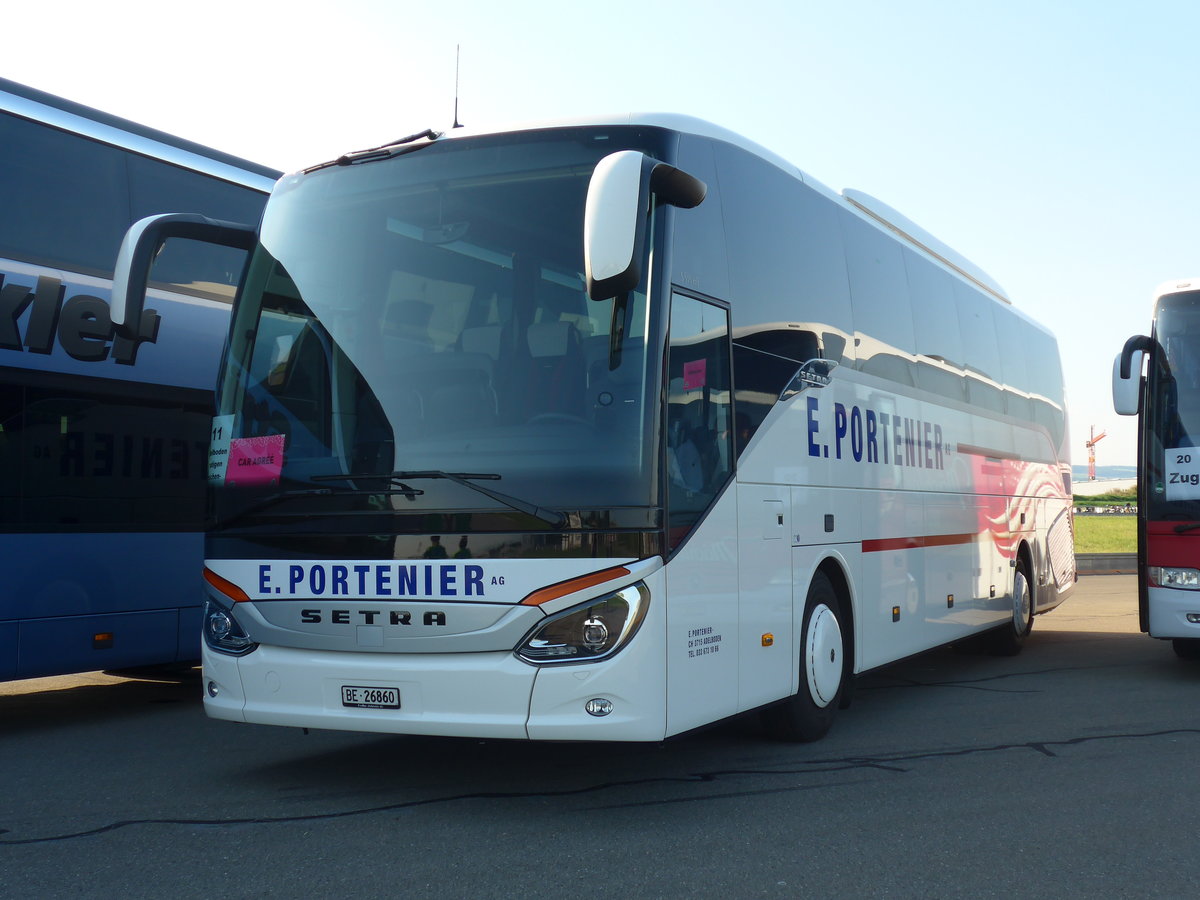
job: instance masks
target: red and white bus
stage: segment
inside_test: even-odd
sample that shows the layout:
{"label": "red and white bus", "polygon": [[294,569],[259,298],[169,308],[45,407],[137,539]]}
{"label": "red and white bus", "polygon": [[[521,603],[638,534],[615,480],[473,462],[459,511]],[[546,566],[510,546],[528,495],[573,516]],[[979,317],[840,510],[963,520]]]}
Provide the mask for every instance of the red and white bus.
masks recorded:
{"label": "red and white bus", "polygon": [[1059,604],[1075,585],[1063,383],[1055,338],[1015,308],[989,276],[885,205],[859,192],[836,193],[747,139],[693,118],[654,116],[487,133],[431,133],[347,156],[280,180],[257,231],[178,216],[146,220],[130,232],[123,253],[119,320],[137,321],[142,270],[165,233],[255,246],[235,311],[214,423],[204,659],[207,713],[218,718],[306,727],[501,738],[654,741],[754,709],[783,737],[812,740],[826,732],[855,674],[943,644],[979,636],[1016,653],[1038,614]]}
{"label": "red and white bus", "polygon": [[1139,415],[1138,524],[1139,616],[1141,630],[1156,638],[1172,640],[1177,655],[1191,659],[1200,658],[1200,279],[1168,281],[1156,289],[1151,335],[1130,337],[1113,364],[1113,404],[1120,415]]}

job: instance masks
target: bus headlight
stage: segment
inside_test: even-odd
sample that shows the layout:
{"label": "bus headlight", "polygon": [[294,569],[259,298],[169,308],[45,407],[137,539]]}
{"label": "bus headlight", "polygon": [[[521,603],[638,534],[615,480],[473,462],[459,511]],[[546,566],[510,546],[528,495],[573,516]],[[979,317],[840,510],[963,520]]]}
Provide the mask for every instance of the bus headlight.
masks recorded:
{"label": "bus headlight", "polygon": [[645,617],[650,595],[644,583],[640,582],[555,614],[537,626],[514,651],[524,661],[537,664],[589,662],[604,658],[617,652],[634,636]]}
{"label": "bus headlight", "polygon": [[252,641],[238,623],[232,612],[210,597],[205,600],[203,616],[203,630],[205,643],[212,649],[225,654],[240,656],[250,652],[258,646]]}
{"label": "bus headlight", "polygon": [[1169,588],[1191,590],[1200,590],[1200,570],[1192,568],[1166,567],[1151,566],[1147,568],[1148,577],[1151,586]]}

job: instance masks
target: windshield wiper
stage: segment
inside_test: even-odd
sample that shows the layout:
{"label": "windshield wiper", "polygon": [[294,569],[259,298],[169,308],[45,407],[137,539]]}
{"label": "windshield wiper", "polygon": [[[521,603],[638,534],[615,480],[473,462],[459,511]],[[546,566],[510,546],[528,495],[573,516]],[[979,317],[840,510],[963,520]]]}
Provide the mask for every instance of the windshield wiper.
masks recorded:
{"label": "windshield wiper", "polygon": [[1177,525],[1173,529],[1175,533],[1180,534],[1200,529],[1200,522],[1192,522],[1190,523]]}
{"label": "windshield wiper", "polygon": [[344,475],[334,475],[314,476],[313,480],[354,480],[387,479],[405,491],[412,491],[404,482],[409,480],[426,479],[445,479],[482,494],[514,510],[528,514],[556,528],[561,528],[567,521],[566,516],[560,512],[543,508],[507,494],[473,483],[478,480],[501,480],[501,475],[492,473],[454,473],[438,470],[398,471],[387,473],[352,473]]}
{"label": "windshield wiper", "polygon": [[[442,132],[428,129],[421,132],[398,139],[376,147],[346,153],[334,160],[316,165],[304,170],[306,174],[329,166],[346,166],[392,158],[428,146],[442,136]],[[415,143],[423,139],[427,139],[427,143]]]}

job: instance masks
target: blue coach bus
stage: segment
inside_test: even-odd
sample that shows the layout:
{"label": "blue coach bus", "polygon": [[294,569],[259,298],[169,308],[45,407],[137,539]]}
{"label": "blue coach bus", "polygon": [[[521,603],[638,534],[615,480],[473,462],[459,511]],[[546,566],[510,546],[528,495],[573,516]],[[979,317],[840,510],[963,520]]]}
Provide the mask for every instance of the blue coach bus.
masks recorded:
{"label": "blue coach bus", "polygon": [[256,223],[278,172],[0,78],[0,529],[0,568],[0,680],[185,662],[199,657],[203,506],[212,392],[234,291],[245,262],[244,252],[185,240],[171,241],[156,260],[150,297],[133,338],[120,338],[113,329],[108,305],[113,265],[122,236],[131,223],[152,213],[199,209],[217,219]]}

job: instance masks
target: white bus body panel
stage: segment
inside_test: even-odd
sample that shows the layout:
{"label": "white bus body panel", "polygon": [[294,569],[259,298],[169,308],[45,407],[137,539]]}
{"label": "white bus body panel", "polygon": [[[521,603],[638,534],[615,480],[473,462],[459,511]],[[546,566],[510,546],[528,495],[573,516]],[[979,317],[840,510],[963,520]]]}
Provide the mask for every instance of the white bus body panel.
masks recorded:
{"label": "white bus body panel", "polygon": [[[535,666],[519,660],[512,651],[423,653],[391,653],[311,650],[262,645],[244,657],[232,657],[203,648],[205,684],[214,683],[217,696],[207,689],[204,700],[208,716],[236,721],[338,730],[512,739],[654,741],[666,736],[666,673],[663,656],[667,614],[663,571],[659,560],[657,571],[651,571],[642,578],[651,595],[646,618],[633,640],[611,657],[594,663]],[[342,705],[342,686],[399,689],[400,709],[366,709]],[[610,701],[613,712],[601,717],[588,714],[584,707],[592,698]],[[531,571],[538,572],[538,561],[527,561]],[[603,594],[612,589],[603,584],[595,589]]]}
{"label": "white bus body panel", "polygon": [[1148,587],[1149,635],[1154,638],[1169,638],[1200,639],[1200,624],[1190,623],[1187,619],[1188,614],[1200,614],[1200,592],[1158,587]]}
{"label": "white bus body panel", "polygon": [[[809,389],[775,407],[739,461],[740,494],[746,507],[741,518],[743,653],[750,653],[780,616],[765,616],[767,584],[789,565],[793,568],[791,657],[796,657],[804,602],[812,576],[823,559],[834,557],[847,579],[852,596],[855,636],[855,671],[864,671],[1004,623],[1010,618],[1014,565],[1019,545],[1029,547],[1039,612],[1054,606],[1071,585],[1056,586],[1045,546],[1050,523],[1067,505],[1048,433],[1034,426],[981,415],[965,405],[933,401],[917,388],[905,389],[849,367],[837,367],[828,386]],[[741,665],[742,709],[783,697],[774,677],[752,665]],[[791,560],[772,552],[772,541],[764,537],[772,501],[786,485],[791,485],[785,548],[794,549]],[[911,461],[905,441],[895,439],[896,422],[920,435]],[[867,411],[875,422],[873,443],[867,439]],[[904,465],[895,464],[896,452],[904,454]]]}
{"label": "white bus body panel", "polygon": [[[214,699],[207,690],[204,698],[206,714],[215,718],[256,723],[322,729],[493,738],[526,738],[525,726],[535,670],[507,652],[426,654],[382,657],[378,654],[305,650],[263,645],[244,658],[231,658],[203,648],[204,683],[215,682],[219,692]],[[342,685],[399,688],[401,709],[367,709],[342,707],[341,692]]]}
{"label": "white bus body panel", "polygon": [[673,735],[735,714],[739,710],[738,621],[738,601],[737,490],[726,489],[701,523],[664,570],[667,614],[666,649],[667,733]]}

